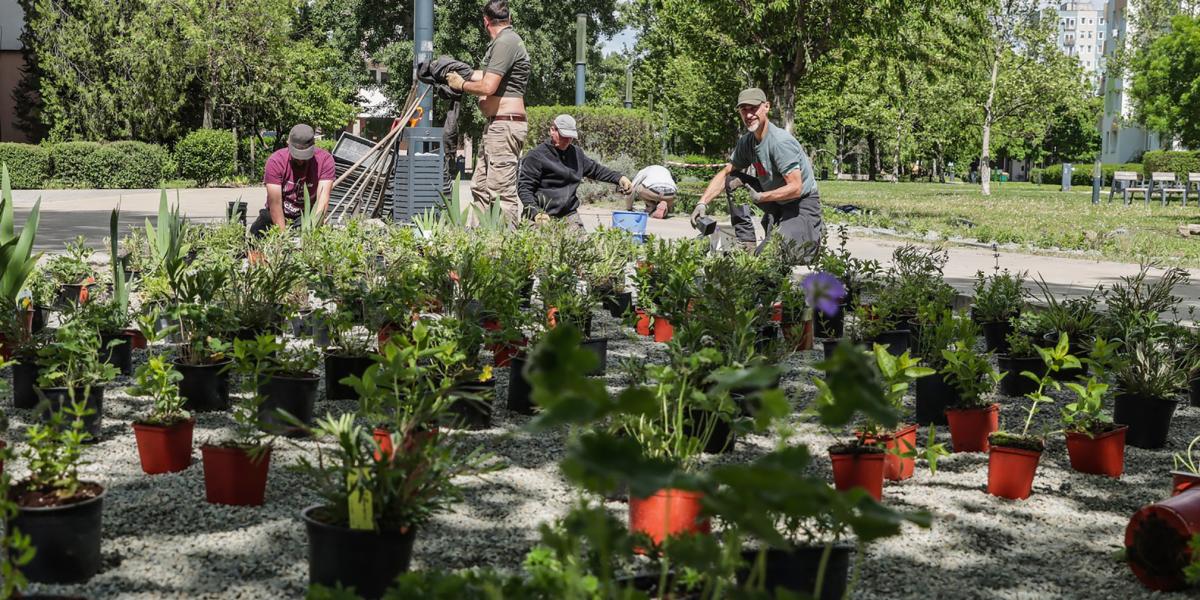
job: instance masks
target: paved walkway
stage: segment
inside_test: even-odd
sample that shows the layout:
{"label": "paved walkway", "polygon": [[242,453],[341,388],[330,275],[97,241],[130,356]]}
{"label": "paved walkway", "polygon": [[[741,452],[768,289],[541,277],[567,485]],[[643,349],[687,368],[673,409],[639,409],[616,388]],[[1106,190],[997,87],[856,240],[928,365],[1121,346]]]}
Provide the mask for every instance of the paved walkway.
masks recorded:
{"label": "paved walkway", "polygon": [[[19,190],[13,192],[18,223],[23,222],[34,202],[41,197],[42,205],[37,250],[57,251],[68,241],[79,235],[85,236],[92,245],[99,247],[108,233],[108,220],[111,209],[120,202],[123,228],[142,226],[146,218],[155,218],[160,192],[155,190]],[[1033,278],[1044,277],[1056,294],[1076,295],[1085,293],[1098,285],[1111,285],[1139,270],[1136,264],[1007,253],[1000,257],[1001,267],[1016,271],[1029,271],[1029,289],[1036,294]],[[242,188],[217,188],[168,190],[170,202],[178,201],[183,213],[195,220],[224,219],[227,202],[241,199],[247,202],[251,220],[265,204],[265,189],[259,186]],[[994,262],[991,251],[970,247],[950,247],[950,258],[945,270],[946,280],[962,292],[970,292],[976,271],[991,272]],[[904,240],[870,238],[853,234],[847,248],[857,257],[877,259],[886,266],[894,249],[904,244]],[[693,237],[697,233],[690,227],[686,215],[678,215],[664,220],[650,219],[647,232],[670,238]],[[588,206],[580,211],[586,226],[590,228],[611,223],[611,209]],[[1200,273],[1192,283],[1175,292],[1184,298],[1180,309],[1182,314],[1189,307],[1200,308]]]}

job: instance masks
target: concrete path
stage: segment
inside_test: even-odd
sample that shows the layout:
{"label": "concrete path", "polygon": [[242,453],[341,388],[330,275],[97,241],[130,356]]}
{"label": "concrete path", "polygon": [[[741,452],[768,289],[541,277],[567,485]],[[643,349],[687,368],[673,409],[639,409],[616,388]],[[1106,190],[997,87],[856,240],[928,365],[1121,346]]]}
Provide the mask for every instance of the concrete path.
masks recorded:
{"label": "concrete path", "polygon": [[[108,233],[108,218],[111,210],[119,201],[122,211],[122,228],[142,226],[146,218],[154,218],[157,213],[160,192],[156,190],[21,190],[13,192],[18,224],[23,222],[34,202],[41,197],[42,205],[37,249],[44,251],[61,250],[64,244],[79,235],[84,235],[93,246],[100,247]],[[999,258],[1001,267],[1016,271],[1029,271],[1029,290],[1038,295],[1033,280],[1043,277],[1057,295],[1076,295],[1086,293],[1098,285],[1109,286],[1138,271],[1138,265],[1127,263],[1006,253]],[[173,203],[178,201],[182,212],[194,220],[224,219],[227,202],[242,199],[248,203],[248,214],[252,220],[265,203],[265,188],[257,186],[242,188],[217,188],[168,190],[168,198]],[[950,246],[950,258],[945,270],[946,281],[963,292],[971,292],[976,271],[992,272],[994,260],[990,251],[971,247]],[[853,232],[848,247],[854,256],[878,260],[887,266],[895,248],[905,244],[904,240],[869,238]],[[650,219],[648,233],[671,238],[695,237],[696,233],[690,226],[686,215],[677,215],[664,220]],[[611,209],[589,206],[580,211],[588,229],[611,223]],[[1184,299],[1180,306],[1181,316],[1190,307],[1200,308],[1200,278],[1175,292]]]}

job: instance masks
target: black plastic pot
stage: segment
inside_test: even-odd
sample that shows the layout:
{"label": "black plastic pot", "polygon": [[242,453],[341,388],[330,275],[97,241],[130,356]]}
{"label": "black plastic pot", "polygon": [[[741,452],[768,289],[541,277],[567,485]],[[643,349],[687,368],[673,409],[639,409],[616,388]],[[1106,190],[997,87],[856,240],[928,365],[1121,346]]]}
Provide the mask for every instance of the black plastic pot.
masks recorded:
{"label": "black plastic pot", "polygon": [[999,372],[1005,374],[999,385],[1000,392],[1005,395],[1015,397],[1020,397],[1037,390],[1038,384],[1020,373],[1028,371],[1040,376],[1045,373],[1045,364],[1040,357],[1026,358],[1018,358],[1002,355],[997,358]]}
{"label": "black plastic pot", "polygon": [[720,415],[711,411],[689,409],[688,414],[689,421],[685,429],[686,435],[693,436],[698,435],[705,431],[709,425],[709,420],[716,420],[712,424],[712,433],[705,445],[703,451],[709,454],[720,454],[734,451],[737,439],[736,433],[732,428],[731,423]]}
{"label": "black plastic pot", "polygon": [[[114,334],[101,334],[101,348],[100,352],[101,360],[116,367],[122,375],[128,376],[132,374],[132,356],[133,334],[129,332],[122,332]],[[111,342],[116,344],[110,347]]]}
{"label": "black plastic pot", "polygon": [[91,283],[93,284],[65,284],[60,287],[58,299],[62,306],[70,306],[78,304],[82,290],[86,287],[88,291],[88,298],[94,296],[99,284]]}
{"label": "black plastic pot", "polygon": [[844,341],[842,338],[834,338],[832,339],[828,339],[822,340],[824,357],[827,361],[833,354],[838,345]]}
{"label": "black plastic pot", "polygon": [[[788,550],[766,549],[763,587],[770,597],[774,597],[783,589],[798,597],[810,598],[813,593],[820,567],[821,558],[825,550],[824,546],[803,546]],[[836,600],[842,598],[846,591],[851,560],[852,547],[836,545],[832,548],[826,567],[821,589],[815,599],[820,600]],[[737,582],[742,586],[749,580],[759,554],[757,550],[744,550],[741,557],[750,565],[737,570]]]}
{"label": "black plastic pot", "polygon": [[227,201],[226,215],[227,221],[238,221],[244,228],[247,223],[247,202],[239,201]]}
{"label": "black plastic pot", "polygon": [[1166,443],[1172,418],[1178,403],[1176,399],[1141,398],[1125,394],[1116,395],[1113,417],[1115,423],[1127,425],[1126,438],[1127,445],[1145,449],[1153,449],[1162,448]]}
{"label": "black plastic pot", "polygon": [[999,321],[997,322],[982,323],[981,326],[984,334],[986,351],[1004,354],[1009,351],[1009,345],[1006,337],[1014,331],[1010,321]]}
{"label": "black plastic pot", "polygon": [[1189,402],[1192,407],[1200,407],[1200,377],[1196,377],[1189,380]]}
{"label": "black plastic pot", "polygon": [[605,374],[607,366],[608,338],[595,338],[585,340],[581,343],[581,347],[594,353],[598,359],[598,366],[586,374],[589,376],[601,376]]}
{"label": "black plastic pot", "polygon": [[[100,385],[92,385],[85,398],[85,388],[75,388],[74,395],[75,401],[85,399],[86,407],[93,412],[83,418],[86,431],[91,435],[90,444],[99,441],[100,437],[103,408],[104,387]],[[71,394],[69,388],[42,388],[42,392],[50,404],[41,413],[40,418],[44,421],[49,421],[52,412],[72,403]]]}
{"label": "black plastic pot", "polygon": [[180,394],[185,398],[185,410],[196,412],[204,412],[223,411],[229,409],[229,375],[226,367],[232,362],[230,360],[212,364],[194,365],[175,362],[174,366],[184,377],[179,383]]}
{"label": "black plastic pot", "polygon": [[866,342],[869,347],[874,343],[887,346],[888,352],[894,356],[899,356],[908,350],[908,345],[910,334],[908,330],[901,329],[882,332],[874,338]]}
{"label": "black plastic pot", "polygon": [[324,359],[326,383],[326,400],[358,400],[358,395],[353,388],[348,385],[341,383],[342,379],[352,375],[360,377],[375,362],[368,356],[345,356],[333,354],[327,354]]}
{"label": "black plastic pot", "polygon": [[63,506],[34,508],[20,507],[10,525],[29,537],[36,552],[32,560],[20,569],[29,581],[38,583],[63,584],[86,582],[99,571],[101,563],[101,529],[104,491],[99,496],[80,502]]}
{"label": "black plastic pot", "polygon": [[480,398],[458,398],[448,407],[445,424],[450,427],[474,430],[480,430],[490,427],[492,419],[492,409],[490,401],[494,396],[495,378],[485,382],[462,382],[456,385],[457,389],[477,395]]}
{"label": "black plastic pot", "polygon": [[26,359],[12,366],[13,396],[13,403],[15,408],[22,409],[30,409],[35,407],[39,399],[34,388],[40,373],[40,368],[33,359]]}
{"label": "black plastic pot", "polygon": [[287,423],[276,411],[280,409],[290,414],[306,426],[312,423],[314,406],[318,390],[320,378],[315,375],[305,375],[301,377],[274,375],[269,377],[260,392],[265,397],[259,408],[258,415],[263,430],[269,433],[281,434],[290,437],[302,437],[305,433],[296,427]]}
{"label": "black plastic pot", "polygon": [[831,317],[827,317],[823,314],[819,313],[815,316],[814,323],[814,337],[819,338],[841,338],[844,333],[844,317],[846,306],[840,305],[836,314]]}
{"label": "black plastic pot", "polygon": [[305,524],[309,541],[309,583],[332,587],[337,586],[352,587],[359,596],[370,599],[381,597],[398,576],[408,571],[411,560],[416,531],[412,526],[405,532],[377,532],[373,530],[357,530],[328,524],[316,518],[324,507],[313,506],[301,511],[301,517]]}
{"label": "black plastic pot", "polygon": [[771,346],[779,340],[780,334],[779,329],[774,323],[761,327],[755,339],[755,351],[760,354],[764,354],[770,350]]}
{"label": "black plastic pot", "polygon": [[922,330],[922,325],[914,318],[905,321],[902,325],[909,331],[908,342],[908,348],[914,349],[919,348],[919,343]]}
{"label": "black plastic pot", "polygon": [[31,333],[37,333],[45,329],[49,322],[51,313],[51,309],[47,307],[37,305],[33,305],[33,316],[31,324]]}
{"label": "black plastic pot", "polygon": [[957,402],[959,395],[956,389],[945,381],[944,376],[939,372],[917,379],[915,383],[915,422],[920,425],[936,425],[947,426],[948,422],[945,413],[946,408],[952,406]]}
{"label": "black plastic pot", "polygon": [[522,373],[528,357],[523,352],[514,356],[510,363],[510,374],[507,393],[507,407],[510,411],[526,415],[534,414],[534,406],[531,400],[531,389],[530,384],[525,378]]}
{"label": "black plastic pot", "polygon": [[627,291],[625,292],[616,292],[603,298],[603,307],[615,318],[620,318],[632,309],[632,292]]}

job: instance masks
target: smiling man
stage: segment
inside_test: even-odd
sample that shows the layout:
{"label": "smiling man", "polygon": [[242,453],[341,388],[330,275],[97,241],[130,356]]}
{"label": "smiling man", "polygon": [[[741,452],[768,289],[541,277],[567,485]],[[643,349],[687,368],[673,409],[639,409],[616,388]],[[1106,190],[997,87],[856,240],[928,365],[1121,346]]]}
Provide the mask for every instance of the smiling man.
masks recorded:
{"label": "smiling man", "polygon": [[[797,140],[785,130],[768,121],[770,104],[760,88],[749,88],[738,94],[737,111],[747,131],[738,141],[728,162],[710,181],[692,214],[692,222],[706,215],[708,203],[726,190],[746,187],[752,200],[764,213],[762,224],[768,238],[776,229],[785,238],[800,245],[804,255],[812,258],[823,239],[824,230],[818,192],[810,159]],[[757,244],[748,206],[730,206],[731,219],[739,241],[751,247]],[[753,176],[746,172],[753,166]]]}

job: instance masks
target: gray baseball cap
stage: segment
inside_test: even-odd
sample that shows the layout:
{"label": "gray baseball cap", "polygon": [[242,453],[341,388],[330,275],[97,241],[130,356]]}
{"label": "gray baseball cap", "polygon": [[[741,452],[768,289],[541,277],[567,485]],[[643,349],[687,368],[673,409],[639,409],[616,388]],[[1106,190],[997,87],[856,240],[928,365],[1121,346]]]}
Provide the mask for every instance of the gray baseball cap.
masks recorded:
{"label": "gray baseball cap", "polygon": [[767,98],[764,92],[759,88],[747,88],[739,93],[736,106],[740,108],[741,106],[748,105],[756,106],[768,102]]}
{"label": "gray baseball cap", "polygon": [[562,136],[570,138],[578,138],[578,133],[576,120],[572,116],[565,114],[556,116],[553,123]]}
{"label": "gray baseball cap", "polygon": [[290,131],[288,137],[288,143],[289,153],[292,158],[296,160],[309,160],[314,156],[315,150],[315,133],[312,127],[306,124],[297,124]]}

